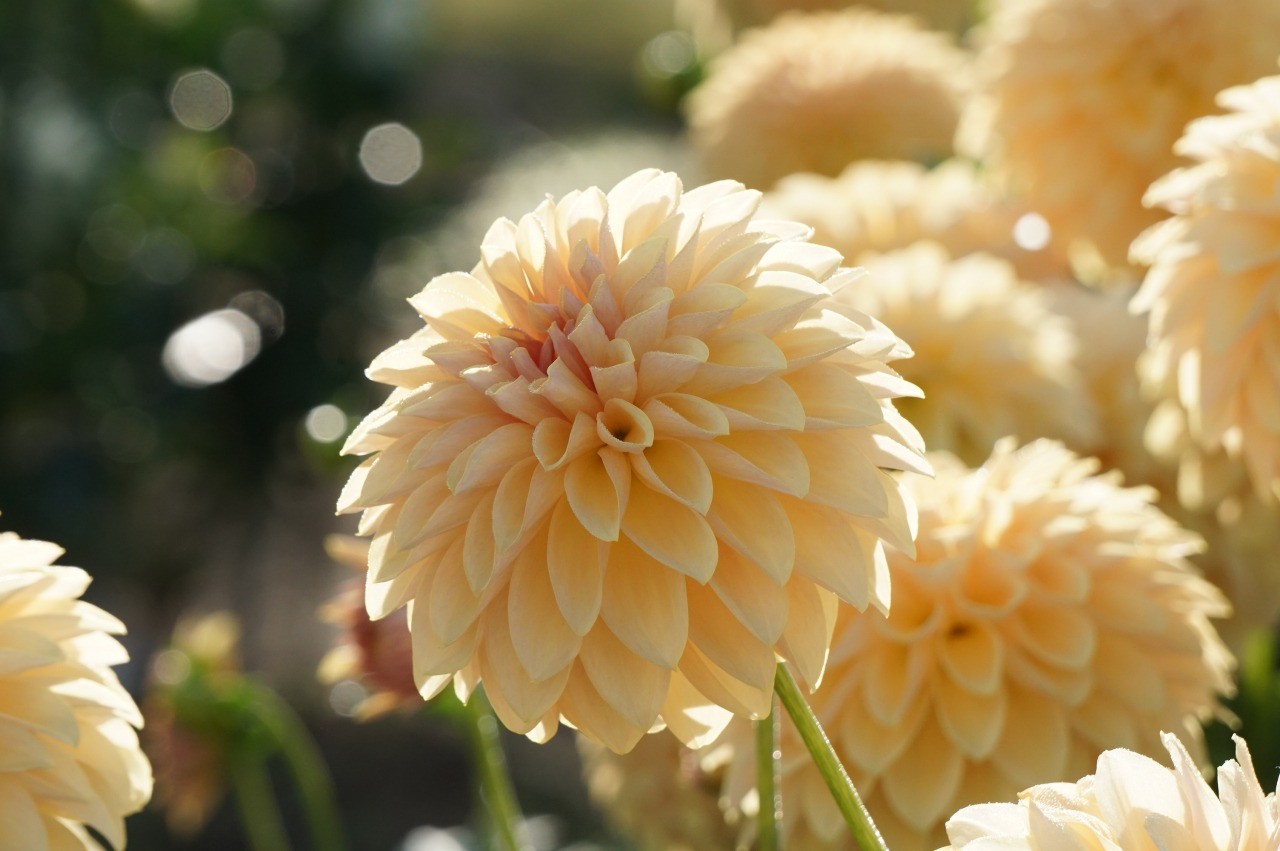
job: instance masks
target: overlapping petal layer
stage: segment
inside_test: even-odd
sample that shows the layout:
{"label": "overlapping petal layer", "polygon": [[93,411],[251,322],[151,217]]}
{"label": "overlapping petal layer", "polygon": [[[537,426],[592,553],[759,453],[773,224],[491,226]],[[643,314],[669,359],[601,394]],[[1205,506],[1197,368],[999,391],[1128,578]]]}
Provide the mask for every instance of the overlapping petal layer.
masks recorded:
{"label": "overlapping petal layer", "polygon": [[764,27],[746,32],[740,42],[713,61],[708,78],[690,94],[686,105],[693,141],[712,176],[733,178],[762,189],[788,174],[807,172],[835,175],[857,159],[939,160],[950,153],[963,95],[968,84],[968,56],[944,34],[924,30],[914,19],[862,9],[786,15]]}
{"label": "overlapping petal layer", "polygon": [[1053,783],[1035,786],[1019,794],[1019,803],[990,803],[971,806],[956,813],[946,824],[951,850],[997,848],[1045,851],[1067,847],[1142,851],[1153,848],[1205,851],[1272,851],[1280,845],[1280,805],[1275,792],[1267,794],[1259,784],[1247,744],[1236,736],[1236,758],[1219,767],[1216,795],[1205,781],[1190,754],[1176,736],[1166,733],[1161,736],[1172,762],[1172,770],[1143,755],[1120,749],[1106,751],[1098,759],[1095,773],[1073,783]]}
{"label": "overlapping petal layer", "polygon": [[1130,241],[1163,215],[1142,207],[1142,197],[1150,183],[1178,163],[1171,147],[1188,121],[1211,111],[1213,95],[1227,86],[1246,83],[1274,69],[1280,49],[1280,6],[1271,0],[1001,0],[993,5],[979,42],[980,96],[963,119],[959,144],[967,153],[982,157],[1066,239],[1091,245],[1109,264],[1124,265]]}
{"label": "overlapping petal layer", "polygon": [[110,668],[127,660],[127,654],[112,634],[124,633],[124,626],[113,616],[79,599],[91,578],[80,568],[51,565],[63,552],[57,545],[0,533],[0,849],[100,849],[86,827],[94,829],[114,848],[125,847],[124,817],[141,809],[151,795],[152,777],[149,763],[139,747],[136,730],[143,722],[135,704]]}
{"label": "overlapping petal layer", "polygon": [[922,242],[902,250],[860,256],[870,273],[864,286],[846,289],[836,299],[883,319],[914,349],[914,357],[902,365],[903,376],[924,390],[924,398],[899,402],[900,411],[920,430],[930,448],[951,451],[971,463],[982,463],[1000,437],[1011,434],[1026,440],[1046,436],[1071,440],[1076,445],[1091,445],[1097,438],[1096,413],[1074,362],[1077,341],[1069,321],[1050,312],[1048,293],[1041,287],[1019,280],[1013,267],[1006,261],[979,252],[954,260],[936,243]]}
{"label": "overlapping petal layer", "polygon": [[[1200,542],[1152,507],[1150,489],[1120,487],[1115,474],[1096,475],[1097,461],[1080,458],[1053,441],[1038,441],[1017,450],[1006,440],[981,469],[968,470],[953,459],[936,457],[937,479],[911,482],[921,512],[916,561],[890,554],[894,601],[889,615],[843,609],[824,682],[811,701],[877,823],[894,849],[930,849],[944,843],[943,820],[964,805],[1008,798],[1031,785],[1082,774],[1106,748],[1125,747],[1144,753],[1160,752],[1159,730],[1174,729],[1199,752],[1200,721],[1214,711],[1218,696],[1230,688],[1231,659],[1208,620],[1227,610],[1218,591],[1198,577],[1185,558]],[[786,829],[798,831],[794,848],[852,847],[842,819],[789,724],[784,721],[782,779]],[[731,770],[729,800],[743,800],[754,781],[749,726],[735,723],[730,729],[739,755]]]}
{"label": "overlapping petal layer", "polygon": [[866,161],[853,163],[836,177],[802,173],[785,177],[766,195],[763,208],[767,215],[804,222],[814,228],[814,240],[840,250],[849,262],[860,264],[865,253],[900,250],[922,240],[936,241],[955,258],[980,251],[992,254],[1013,263],[1022,279],[1039,282],[1067,278],[1070,271],[1065,252],[1056,242],[1041,216],[1007,198],[979,177],[973,164],[953,158],[932,169],[908,161]]}
{"label": "overlapping petal layer", "polygon": [[490,229],[474,271],[439,276],[412,300],[427,327],[375,358],[368,375],[397,389],[352,434],[345,451],[373,456],[356,468],[340,500],[341,511],[364,510],[360,529],[371,536],[366,603],[375,619],[407,605],[418,688],[429,697],[453,681],[464,696],[482,680],[499,717],[508,727],[541,739],[553,734],[561,718],[614,750],[627,751],[646,732],[665,723],[683,741],[700,742],[719,730],[731,712],[755,717],[768,712],[776,654],[791,660],[810,685],[821,675],[839,597],[860,609],[888,603],[882,540],[910,552],[916,511],[887,469],[927,470],[918,433],[895,412],[892,399],[919,392],[885,365],[910,350],[879,322],[830,298],[833,290],[859,285],[860,271],[841,270],[838,252],[808,243],[803,225],[752,220],[760,195],[727,181],[684,192],[676,175],[645,170],[605,192],[593,189],[548,201],[518,222],[500,220]]}
{"label": "overlapping petal layer", "polygon": [[[1149,312],[1152,353],[1145,362],[1145,379],[1154,391],[1177,399],[1195,452],[1183,454],[1183,466],[1213,464],[1215,451],[1242,462],[1259,496],[1274,502],[1280,485],[1280,194],[1280,76],[1224,91],[1218,101],[1231,113],[1193,121],[1175,150],[1198,164],[1174,171],[1152,185],[1146,201],[1175,215],[1147,231],[1133,244],[1133,257],[1151,267],[1132,306],[1136,311]],[[1159,436],[1166,449],[1178,435],[1178,430],[1166,428]],[[1189,497],[1201,488],[1187,482]]]}

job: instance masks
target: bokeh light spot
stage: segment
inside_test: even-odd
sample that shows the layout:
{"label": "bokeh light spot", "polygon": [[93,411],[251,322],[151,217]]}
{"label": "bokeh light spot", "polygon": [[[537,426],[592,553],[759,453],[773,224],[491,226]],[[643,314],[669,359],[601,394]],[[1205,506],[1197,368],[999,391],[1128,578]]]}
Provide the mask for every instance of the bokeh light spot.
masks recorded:
{"label": "bokeh light spot", "polygon": [[1022,215],[1015,223],[1013,229],[1013,240],[1021,248],[1028,251],[1036,251],[1044,249],[1049,244],[1052,235],[1050,225],[1044,217],[1036,213],[1032,212]]}
{"label": "bokeh light spot", "polygon": [[245,203],[251,199],[257,182],[256,168],[253,159],[238,149],[229,147],[210,152],[202,161],[199,172],[199,182],[202,190],[209,199],[221,204],[234,205]]}
{"label": "bokeh light spot", "polygon": [[400,185],[415,175],[422,165],[423,151],[419,137],[401,123],[388,123],[373,127],[365,135],[359,148],[359,160],[367,175],[376,182],[391,185]]}
{"label": "bokeh light spot", "polygon": [[334,684],[329,693],[329,703],[334,712],[343,717],[354,717],[360,705],[368,696],[366,689],[359,683],[353,680],[344,680]]}
{"label": "bokeh light spot", "polygon": [[685,73],[693,67],[696,57],[696,52],[693,40],[686,32],[670,31],[656,36],[647,43],[642,54],[642,61],[650,72],[661,77],[668,77]]}
{"label": "bokeh light spot", "polygon": [[200,131],[208,131],[219,127],[230,117],[233,107],[232,91],[227,82],[207,68],[182,74],[172,85],[169,99],[170,107],[176,119],[187,128]]}
{"label": "bokeh light spot", "polygon": [[248,316],[238,310],[224,309],[208,313],[180,327],[168,339],[162,353],[162,364],[172,380],[183,386],[200,387],[222,382],[246,365],[257,355],[262,340],[258,325]]}
{"label": "bokeh light spot", "polygon": [[185,681],[191,672],[191,661],[185,652],[170,648],[161,651],[154,656],[152,663],[152,673],[157,681],[166,685],[178,685]]}
{"label": "bokeh light spot", "polygon": [[311,409],[305,418],[304,425],[308,435],[315,441],[321,443],[333,443],[345,435],[348,424],[348,419],[342,409],[332,404],[323,404]]}

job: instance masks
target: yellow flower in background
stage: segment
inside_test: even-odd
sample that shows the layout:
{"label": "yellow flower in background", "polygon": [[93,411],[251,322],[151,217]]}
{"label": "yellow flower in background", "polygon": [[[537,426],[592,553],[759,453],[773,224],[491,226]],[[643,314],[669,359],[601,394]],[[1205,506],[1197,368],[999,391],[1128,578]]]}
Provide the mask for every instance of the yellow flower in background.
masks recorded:
{"label": "yellow flower in background", "polygon": [[141,714],[111,668],[128,660],[126,652],[113,635],[124,633],[124,625],[108,613],[80,599],[91,580],[80,568],[52,565],[64,550],[56,545],[0,533],[0,849],[97,849],[101,847],[85,827],[93,829],[116,850],[125,847],[124,817],[141,809],[152,795],[152,771],[139,746],[136,729],[142,725]]}
{"label": "yellow flower in background", "polygon": [[322,659],[318,671],[320,682],[335,684],[346,680],[357,681],[368,694],[353,707],[353,713],[359,720],[367,720],[398,708],[419,708],[422,702],[413,677],[411,639],[403,608],[380,620],[371,620],[365,607],[364,590],[368,561],[369,541],[347,535],[330,535],[325,540],[326,551],[333,560],[355,570],[358,576],[344,585],[321,612],[322,619],[340,628],[339,641]]}
{"label": "yellow flower in background", "polygon": [[[1097,461],[1078,457],[1057,442],[1040,440],[1019,449],[1004,440],[984,466],[973,471],[944,456],[935,457],[936,479],[910,481],[920,512],[916,560],[889,553],[894,602],[889,614],[842,610],[823,684],[810,701],[891,849],[933,849],[944,843],[943,821],[963,805],[1012,798],[1021,788],[1085,773],[1101,751],[1119,746],[1150,754],[1160,753],[1159,730],[1174,730],[1200,754],[1200,722],[1215,712],[1218,696],[1229,690],[1232,660],[1208,620],[1228,611],[1218,591],[1200,578],[1185,559],[1201,542],[1152,506],[1153,491],[1121,487],[1116,473],[1097,474]],[[785,829],[798,831],[793,848],[852,847],[841,817],[789,724],[784,720],[782,778]],[[726,735],[737,752],[726,791],[730,801],[744,800],[755,783],[750,728],[735,721]]]}
{"label": "yellow flower in background", "polygon": [[902,250],[859,257],[870,273],[864,283],[839,293],[837,300],[882,319],[914,349],[914,357],[900,366],[903,376],[923,390],[924,398],[901,400],[898,408],[920,431],[929,447],[954,452],[970,463],[981,463],[999,438],[1013,433],[1026,441],[1041,436],[1068,438],[1077,444],[1090,445],[1097,439],[1096,413],[1073,361],[1077,342],[1068,320],[1050,313],[1047,292],[1041,287],[1019,280],[1011,264],[980,252],[954,260],[937,243],[923,242]]}
{"label": "yellow flower in background", "polygon": [[1172,769],[1126,749],[1109,750],[1098,758],[1096,772],[1075,783],[1061,782],[1039,785],[1020,793],[1018,803],[989,803],[964,808],[946,823],[950,846],[956,850],[993,848],[1044,851],[1065,847],[1143,851],[1154,848],[1206,851],[1272,851],[1276,848],[1280,809],[1274,792],[1267,794],[1259,784],[1246,741],[1236,735],[1236,759],[1224,763],[1218,770],[1216,795],[1206,782],[1196,764],[1178,738],[1167,733],[1161,735],[1172,762]]}
{"label": "yellow flower in background", "polygon": [[464,698],[480,681],[504,725],[543,741],[562,719],[616,751],[626,750],[663,723],[686,743],[714,736],[732,713],[758,717],[769,712],[777,653],[790,660],[810,686],[821,676],[838,597],[861,609],[888,605],[882,540],[910,552],[915,513],[889,469],[927,470],[918,433],[895,412],[892,399],[918,391],[885,365],[910,351],[879,322],[830,298],[836,289],[861,286],[857,270],[839,270],[840,254],[806,242],[804,226],[752,220],[760,195],[728,181],[684,192],[676,174],[641,171],[606,192],[595,188],[547,201],[517,223],[502,218],[490,229],[473,272],[441,275],[411,300],[427,326],[377,357],[367,375],[396,389],[354,432],[345,451],[372,456],[355,470],[340,500],[340,511],[364,510],[360,531],[372,536],[366,605],[376,620],[407,604],[417,683],[427,698],[453,683]]}
{"label": "yellow flower in background", "polygon": [[1219,449],[1243,463],[1259,496],[1273,502],[1280,493],[1280,204],[1280,76],[1224,91],[1218,101],[1230,113],[1193,121],[1175,149],[1197,165],[1175,170],[1152,185],[1146,201],[1175,215],[1144,233],[1133,245],[1134,260],[1151,266],[1132,308],[1150,314],[1151,355],[1145,362],[1146,379],[1155,390],[1168,389],[1184,411],[1189,436],[1205,455]]}
{"label": "yellow flower in background", "polygon": [[860,263],[864,254],[902,249],[924,239],[938,242],[954,257],[985,251],[1013,263],[1021,278],[1036,282],[1068,278],[1070,271],[1067,259],[1042,217],[1004,197],[980,177],[972,163],[952,159],[930,170],[918,163],[899,161],[866,161],[852,164],[835,177],[801,173],[784,177],[766,196],[761,209],[768,215],[800,221],[815,228],[813,240],[836,248],[852,263]]}
{"label": "yellow flower in background", "polygon": [[[155,804],[163,811],[168,828],[180,837],[193,837],[203,828],[225,796],[229,769],[225,733],[209,722],[212,716],[208,704],[188,705],[173,692],[192,679],[225,681],[241,676],[239,645],[241,634],[240,622],[229,612],[221,611],[179,621],[174,630],[170,647],[158,653],[152,662],[152,683],[143,705],[147,723],[143,736],[146,752],[153,761],[156,779]],[[209,726],[209,730],[194,728],[191,716]]]}
{"label": "yellow flower in background", "polygon": [[1280,50],[1280,5],[1271,0],[996,0],[979,38],[979,94],[963,121],[958,143],[965,152],[981,157],[1066,240],[1089,245],[1108,265],[1123,266],[1131,240],[1163,214],[1143,207],[1142,198],[1151,182],[1178,164],[1171,147],[1189,120],[1212,111],[1213,95],[1227,86],[1248,82],[1273,70]]}
{"label": "yellow flower in background", "polygon": [[840,12],[788,15],[743,36],[741,41],[711,62],[708,77],[687,97],[686,110],[694,145],[711,176],[732,178],[762,189],[793,172],[837,175],[852,161],[860,159],[940,160],[949,154],[968,77],[969,59],[946,35],[925,30],[913,19],[861,9]]}
{"label": "yellow flower in background", "polygon": [[713,851],[734,848],[737,829],[727,823],[718,801],[722,779],[722,765],[708,771],[697,753],[685,747],[673,736],[647,736],[628,753],[619,755],[583,737],[577,739],[583,764],[583,774],[591,800],[601,811],[609,824],[643,851]]}

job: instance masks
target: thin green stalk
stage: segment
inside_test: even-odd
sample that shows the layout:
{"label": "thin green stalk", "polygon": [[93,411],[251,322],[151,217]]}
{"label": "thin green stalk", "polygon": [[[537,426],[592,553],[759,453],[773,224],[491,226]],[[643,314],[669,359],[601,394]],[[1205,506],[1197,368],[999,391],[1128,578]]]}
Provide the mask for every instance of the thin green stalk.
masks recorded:
{"label": "thin green stalk", "polygon": [[759,801],[759,812],[757,820],[757,851],[780,851],[778,824],[781,814],[781,801],[778,784],[780,751],[778,747],[779,719],[776,699],[770,715],[755,722],[757,785]]}
{"label": "thin green stalk", "polygon": [[232,789],[251,851],[289,851],[290,847],[276,799],[263,761],[236,760],[229,768]]}
{"label": "thin green stalk", "polygon": [[783,663],[779,663],[775,680],[775,691],[800,734],[805,745],[824,779],[849,827],[857,844],[862,851],[888,851],[887,847],[848,775],[790,672]]}
{"label": "thin green stalk", "polygon": [[492,709],[481,688],[477,688],[472,694],[466,708],[467,725],[473,753],[473,761],[479,774],[481,795],[488,809],[499,851],[532,851],[521,829],[521,815],[500,742],[497,722]]}
{"label": "thin green stalk", "polygon": [[339,810],[329,771],[316,743],[302,721],[291,707],[273,691],[262,685],[255,689],[256,706],[260,720],[271,732],[288,767],[303,805],[314,847],[318,851],[345,851],[346,843],[339,817]]}

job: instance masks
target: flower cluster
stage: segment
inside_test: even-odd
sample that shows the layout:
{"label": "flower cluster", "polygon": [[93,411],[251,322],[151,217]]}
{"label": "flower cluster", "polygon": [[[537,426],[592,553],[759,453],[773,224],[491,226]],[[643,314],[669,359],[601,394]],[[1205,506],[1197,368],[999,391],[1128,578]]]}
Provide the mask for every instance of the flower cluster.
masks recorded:
{"label": "flower cluster", "polygon": [[372,456],[355,469],[339,508],[362,511],[361,530],[370,536],[367,606],[376,619],[407,605],[417,685],[428,698],[452,683],[464,697],[481,682],[504,725],[542,740],[563,720],[615,750],[626,751],[655,726],[665,725],[687,743],[707,739],[734,713],[755,718],[768,714],[777,654],[791,661],[810,685],[821,677],[839,598],[859,609],[887,607],[883,541],[910,552],[916,513],[890,469],[927,471],[918,434],[894,410],[892,399],[919,392],[886,366],[910,350],[878,321],[831,298],[841,288],[859,286],[860,271],[841,270],[838,252],[807,243],[803,226],[754,221],[760,194],[725,181],[685,192],[675,175],[643,170],[606,193],[595,189],[548,201],[518,222],[500,220],[488,233],[473,272],[440,275],[412,300],[427,326],[376,358],[368,375],[396,389],[353,433],[345,451]]}

